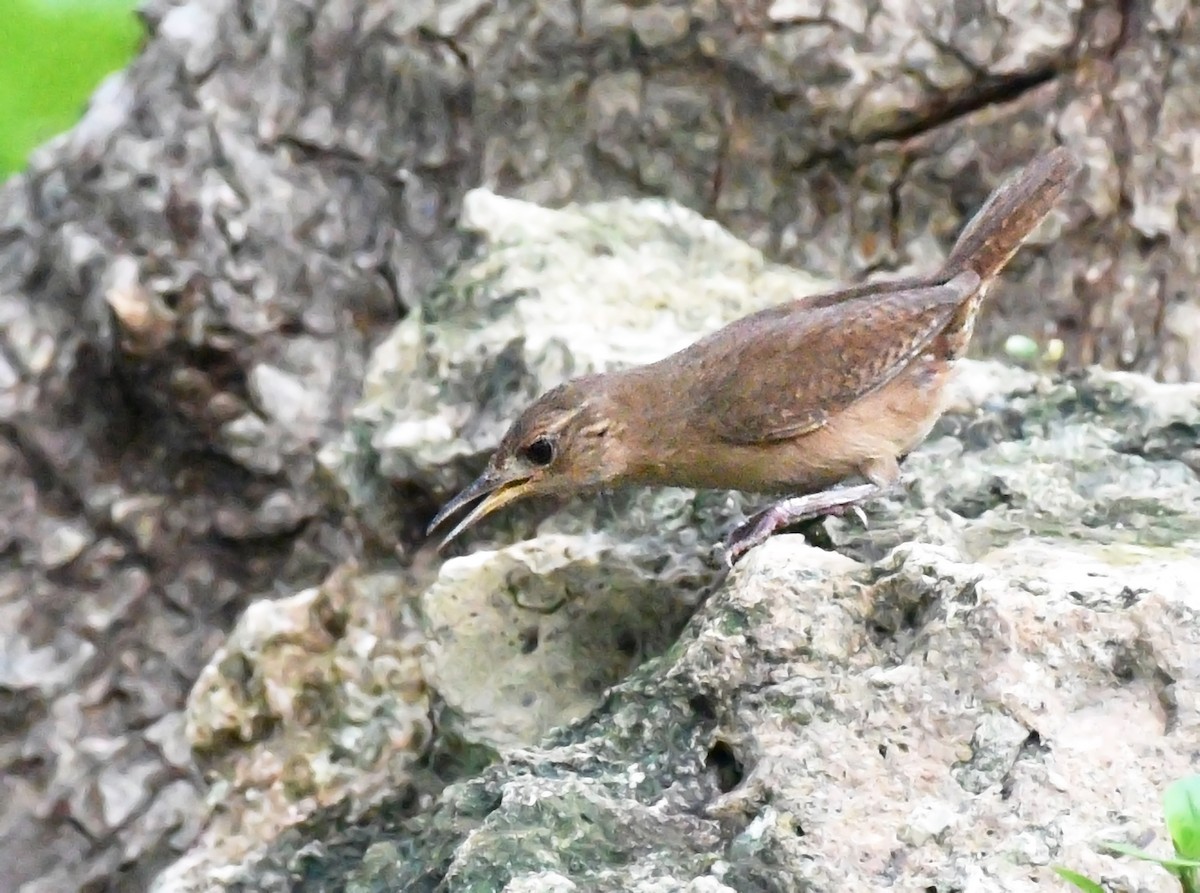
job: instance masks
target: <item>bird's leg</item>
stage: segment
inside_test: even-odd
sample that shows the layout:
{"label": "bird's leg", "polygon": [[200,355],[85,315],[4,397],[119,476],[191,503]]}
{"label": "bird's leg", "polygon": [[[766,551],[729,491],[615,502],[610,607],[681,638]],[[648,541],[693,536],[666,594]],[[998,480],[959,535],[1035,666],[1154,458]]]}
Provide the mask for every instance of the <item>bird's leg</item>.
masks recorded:
{"label": "bird's leg", "polygon": [[725,543],[725,560],[731,566],[748,550],[762,543],[779,530],[809,519],[825,515],[841,515],[851,508],[884,492],[882,488],[872,483],[833,488],[815,493],[782,500],[756,513],[732,531]]}
{"label": "bird's leg", "polygon": [[730,567],[748,550],[764,542],[777,531],[803,521],[825,515],[842,515],[850,509],[858,509],[861,503],[886,493],[898,483],[900,475],[898,464],[895,459],[890,457],[884,460],[875,460],[865,465],[862,471],[868,482],[860,485],[836,487],[814,493],[782,500],[753,515],[730,533],[725,543],[724,558]]}

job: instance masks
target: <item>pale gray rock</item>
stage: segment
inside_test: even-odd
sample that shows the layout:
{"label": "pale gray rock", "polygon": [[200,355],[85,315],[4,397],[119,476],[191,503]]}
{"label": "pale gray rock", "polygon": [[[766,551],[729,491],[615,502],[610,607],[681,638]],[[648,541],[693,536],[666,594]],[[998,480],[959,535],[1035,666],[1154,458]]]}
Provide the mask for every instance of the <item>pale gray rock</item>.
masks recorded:
{"label": "pale gray rock", "polygon": [[[945,509],[909,509],[914,516],[937,516],[962,532],[962,547],[908,542],[868,565],[782,535],[751,553],[694,618],[677,645],[612,690],[596,714],[530,749],[516,750],[475,779],[450,787],[433,811],[395,832],[312,823],[303,838],[321,842],[320,854],[278,852],[234,889],[279,890],[280,869],[305,870],[307,890],[338,889],[342,868],[372,839],[404,840],[405,851],[350,871],[356,890],[407,889],[423,877],[448,890],[524,888],[553,871],[581,890],[690,889],[701,881],[735,890],[915,888],[1032,891],[1052,886],[1051,865],[1064,863],[1126,891],[1159,891],[1166,879],[1155,866],[1098,855],[1091,845],[1100,838],[1138,839],[1161,830],[1159,796],[1167,782],[1193,771],[1200,740],[1195,704],[1200,696],[1200,604],[1192,582],[1200,571],[1200,513],[1171,524],[1148,540],[1135,522],[1105,543],[1079,518],[1061,513],[1057,535],[1024,532],[999,498],[987,513],[968,519]],[[1104,378],[1069,391],[1094,403],[1061,414],[1048,440],[1072,439],[1071,428],[1107,429],[1102,393],[1114,383]],[[1147,509],[1176,486],[1167,475],[1141,505]],[[1036,437],[1006,442],[1041,449]],[[1155,394],[1141,393],[1144,408],[1160,402]],[[1189,498],[1200,502],[1200,487],[1193,478]]]}
{"label": "pale gray rock", "polygon": [[[506,510],[459,556],[445,561],[422,596],[426,677],[443,705],[439,733],[500,755],[493,764],[445,789],[429,809],[412,813],[389,797],[352,826],[333,812],[315,814],[228,885],[237,890],[333,889],[568,890],[820,890],[901,888],[1032,891],[1054,884],[1052,866],[1061,863],[1138,893],[1160,889],[1159,868],[1097,854],[1093,842],[1160,833],[1159,795],[1167,783],[1191,771],[1200,750],[1200,596],[1191,583],[1200,572],[1200,385],[1159,385],[1141,376],[1095,370],[1065,378],[969,360],[960,364],[947,415],[905,466],[905,492],[870,505],[868,523],[832,518],[811,533],[821,549],[788,534],[753,551],[722,581],[709,547],[741,511],[741,498],[673,490],[632,492],[573,502],[551,515],[540,509]],[[467,214],[479,247],[444,282],[426,315],[402,325],[374,357],[355,436],[322,454],[352,492],[379,488],[364,468],[457,488],[475,472],[510,415],[528,398],[569,374],[652,357],[626,326],[647,325],[622,299],[629,280],[666,296],[655,340],[665,353],[690,320],[744,310],[753,290],[796,294],[812,283],[767,263],[700,219],[654,202],[575,207],[553,212],[475,192]],[[610,355],[580,321],[587,309],[622,334]],[[593,685],[641,661],[625,680],[600,691]],[[605,250],[589,257],[601,219]]]}
{"label": "pale gray rock", "polygon": [[625,544],[606,534],[547,535],[493,552],[485,551],[450,560],[421,598],[428,642],[425,676],[455,717],[444,717],[442,727],[493,748],[520,746],[539,740],[550,729],[581,718],[598,704],[605,691],[649,657],[662,652],[672,643],[696,604],[702,582],[711,581],[716,572],[662,541]]}
{"label": "pale gray rock", "polygon": [[422,646],[406,581],[398,575],[362,574],[344,566],[319,588],[251,605],[203,671],[189,697],[181,725],[155,728],[154,741],[184,733],[188,747],[206,765],[209,795],[201,810],[180,789],[145,813],[134,846],[155,829],[174,830],[169,821],[188,829],[197,842],[185,856],[156,878],[153,891],[207,891],[236,876],[240,865],[258,854],[280,832],[326,805],[341,804],[354,813],[410,782],[413,763],[424,753],[431,738],[429,693],[419,665]]}

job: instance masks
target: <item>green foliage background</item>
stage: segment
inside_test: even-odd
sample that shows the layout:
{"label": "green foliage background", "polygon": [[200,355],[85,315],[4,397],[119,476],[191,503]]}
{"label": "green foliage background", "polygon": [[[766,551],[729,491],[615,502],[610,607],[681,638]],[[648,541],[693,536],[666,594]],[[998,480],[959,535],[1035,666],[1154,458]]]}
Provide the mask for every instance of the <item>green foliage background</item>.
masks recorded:
{"label": "green foliage background", "polygon": [[105,75],[126,65],[135,52],[142,36],[142,26],[133,13],[137,0],[0,0],[0,180],[23,167],[30,149],[69,127],[80,117],[92,92]]}

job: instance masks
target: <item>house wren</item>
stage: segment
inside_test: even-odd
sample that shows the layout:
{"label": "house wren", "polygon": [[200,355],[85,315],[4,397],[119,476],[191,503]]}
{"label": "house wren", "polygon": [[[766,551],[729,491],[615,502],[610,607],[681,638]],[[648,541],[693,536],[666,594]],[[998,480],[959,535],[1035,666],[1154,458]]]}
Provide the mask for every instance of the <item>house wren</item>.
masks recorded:
{"label": "house wren", "polygon": [[966,352],[979,306],[990,283],[1062,194],[1080,166],[1061,146],[1039,157],[998,187],[962,232],[941,269],[932,275],[859,285],[790,301],[746,316],[666,358],[651,364],[577,378],[548,392],[527,408],[508,430],[480,477],[447,503],[429,526],[430,533],[464,506],[479,501],[443,540],[442,546],[495,509],[528,495],[568,494],[624,485],[660,485],[796,494],[756,514],[729,534],[725,556],[729,563],[782,527],[823,514],[838,514],[897,485],[900,461],[924,439],[943,411],[943,395],[954,361]]}

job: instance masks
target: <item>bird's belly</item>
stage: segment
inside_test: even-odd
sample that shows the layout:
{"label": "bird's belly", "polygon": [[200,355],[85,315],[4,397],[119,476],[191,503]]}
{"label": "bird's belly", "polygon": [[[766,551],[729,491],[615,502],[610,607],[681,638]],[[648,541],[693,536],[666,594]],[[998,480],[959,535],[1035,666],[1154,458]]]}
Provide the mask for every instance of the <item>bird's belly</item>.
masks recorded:
{"label": "bird's belly", "polygon": [[949,362],[920,360],[883,388],[860,399],[830,421],[826,428],[829,436],[858,444],[860,450],[868,457],[877,454],[879,450],[887,450],[898,456],[908,452],[924,440],[942,413],[944,406],[944,391],[951,369]]}

